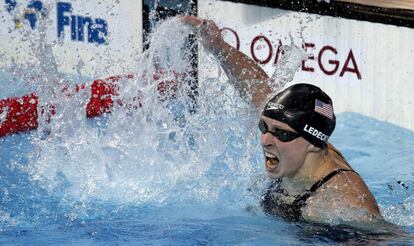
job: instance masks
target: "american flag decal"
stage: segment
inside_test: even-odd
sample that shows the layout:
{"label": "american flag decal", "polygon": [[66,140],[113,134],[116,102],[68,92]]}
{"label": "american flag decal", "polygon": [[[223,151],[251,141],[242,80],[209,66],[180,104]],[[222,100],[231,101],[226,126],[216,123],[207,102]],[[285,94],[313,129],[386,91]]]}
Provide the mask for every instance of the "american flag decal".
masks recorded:
{"label": "american flag decal", "polygon": [[323,115],[328,118],[332,120],[333,118],[333,110],[332,105],[328,104],[325,103],[316,99],[315,102],[315,112],[316,112]]}

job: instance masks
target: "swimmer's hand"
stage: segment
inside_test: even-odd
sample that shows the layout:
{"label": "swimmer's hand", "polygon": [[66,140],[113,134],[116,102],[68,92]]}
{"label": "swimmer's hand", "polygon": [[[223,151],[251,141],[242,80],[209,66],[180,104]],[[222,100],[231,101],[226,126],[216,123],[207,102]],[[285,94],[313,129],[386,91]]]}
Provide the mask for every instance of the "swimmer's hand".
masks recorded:
{"label": "swimmer's hand", "polygon": [[[198,32],[200,41],[204,48],[212,54],[220,64],[229,79],[229,83],[237,89],[242,97],[246,99],[251,100],[258,110],[260,110],[264,101],[266,101],[267,95],[271,94],[272,90],[266,82],[269,78],[262,68],[256,62],[240,51],[224,41],[221,35],[220,30],[212,20],[207,20],[192,16],[181,17],[181,21],[187,25],[193,28]],[[251,82],[255,80],[255,84]]]}
{"label": "swimmer's hand", "polygon": [[184,16],[180,18],[182,22],[191,27],[195,29],[198,33],[200,41],[204,48],[205,48],[211,52],[216,52],[221,50],[224,44],[224,40],[221,36],[220,30],[214,22],[214,21],[192,16]]}

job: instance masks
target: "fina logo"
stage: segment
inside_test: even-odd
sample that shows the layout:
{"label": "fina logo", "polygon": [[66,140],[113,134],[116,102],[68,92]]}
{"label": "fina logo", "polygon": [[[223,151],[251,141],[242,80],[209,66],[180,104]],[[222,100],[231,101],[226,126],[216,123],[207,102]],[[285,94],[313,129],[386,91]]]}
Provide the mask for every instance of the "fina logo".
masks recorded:
{"label": "fina logo", "polygon": [[108,30],[108,26],[106,21],[99,18],[93,19],[90,17],[75,15],[66,16],[65,14],[71,14],[73,9],[71,3],[59,2],[57,4],[57,32],[58,38],[63,38],[65,26],[70,26],[71,34],[71,39],[75,41],[85,41],[84,33],[85,35],[85,26],[87,26],[87,41],[90,43],[107,44]]}
{"label": "fina logo", "polygon": [[[57,2],[57,37],[60,39],[64,39],[65,30],[69,28],[71,40],[99,44],[99,45],[108,44],[108,24],[104,19],[78,15],[73,14],[72,4],[67,2]],[[23,14],[24,19],[28,20],[32,29],[36,29],[38,14],[42,16],[46,16],[47,12],[40,0],[31,0]],[[7,13],[15,15],[17,4],[17,0],[5,0]],[[16,26],[21,23],[20,18],[15,18]]]}

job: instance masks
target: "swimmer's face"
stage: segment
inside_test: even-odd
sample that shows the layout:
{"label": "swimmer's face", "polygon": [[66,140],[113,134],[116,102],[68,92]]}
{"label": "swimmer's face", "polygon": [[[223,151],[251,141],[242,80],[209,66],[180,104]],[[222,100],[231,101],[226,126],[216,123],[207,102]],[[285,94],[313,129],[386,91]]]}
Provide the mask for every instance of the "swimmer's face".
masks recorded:
{"label": "swimmer's face", "polygon": [[[290,177],[294,176],[304,163],[305,159],[310,143],[302,137],[296,138],[288,142],[283,142],[268,132],[261,135],[261,142],[265,156],[265,167],[268,173],[269,177],[273,178]],[[296,132],[285,123],[263,116],[262,119],[267,125],[269,131],[273,132],[277,129],[281,129]]]}

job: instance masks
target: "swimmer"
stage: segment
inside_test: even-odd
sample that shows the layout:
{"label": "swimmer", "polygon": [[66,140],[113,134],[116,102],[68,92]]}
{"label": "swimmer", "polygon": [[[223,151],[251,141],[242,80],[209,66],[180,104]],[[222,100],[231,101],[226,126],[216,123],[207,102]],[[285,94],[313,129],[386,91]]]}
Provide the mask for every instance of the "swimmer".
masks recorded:
{"label": "swimmer", "polygon": [[[297,84],[280,91],[283,88],[271,88],[268,82],[270,78],[254,61],[228,44],[222,39],[219,29],[213,21],[189,16],[184,16],[181,21],[198,30],[200,37],[200,41],[204,48],[216,58],[229,78],[229,82],[238,90],[243,97],[249,96],[258,112],[262,112],[259,121],[259,127],[264,155],[264,166],[272,182],[267,191],[263,194],[261,203],[266,214],[278,216],[290,221],[303,221],[332,224],[342,224],[360,227],[384,222],[376,201],[374,197],[361,177],[347,162],[343,156],[328,140],[335,128],[335,116],[331,98],[319,88],[310,84]],[[265,104],[270,96],[277,93]]]}

